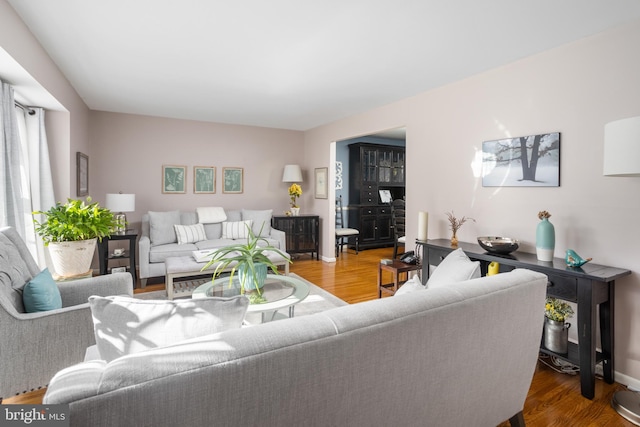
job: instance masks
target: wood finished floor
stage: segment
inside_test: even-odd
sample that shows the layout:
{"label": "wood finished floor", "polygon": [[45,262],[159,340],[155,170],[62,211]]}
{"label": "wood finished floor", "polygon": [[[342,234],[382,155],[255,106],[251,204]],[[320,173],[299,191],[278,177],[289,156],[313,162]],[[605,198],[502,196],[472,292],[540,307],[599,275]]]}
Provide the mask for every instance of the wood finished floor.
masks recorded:
{"label": "wood finished floor", "polygon": [[[525,403],[524,416],[527,425],[531,427],[580,427],[587,426],[610,427],[633,427],[634,425],[621,417],[611,408],[610,401],[614,391],[626,389],[618,383],[610,385],[599,379],[596,382],[595,398],[591,401],[580,396],[579,377],[558,373],[539,362]],[[390,258],[392,254],[392,247],[362,251],[357,255],[351,251],[343,253],[336,263],[328,263],[313,260],[309,255],[301,255],[294,260],[291,271],[314,283],[349,303],[354,303],[378,298],[377,283],[377,264],[381,258]],[[40,404],[45,391],[40,390],[4,400],[5,404]],[[164,289],[164,283],[148,285],[145,290],[136,288],[136,292],[149,291]],[[385,282],[391,281],[390,275],[384,275]],[[510,424],[506,421],[498,427],[505,427]]]}

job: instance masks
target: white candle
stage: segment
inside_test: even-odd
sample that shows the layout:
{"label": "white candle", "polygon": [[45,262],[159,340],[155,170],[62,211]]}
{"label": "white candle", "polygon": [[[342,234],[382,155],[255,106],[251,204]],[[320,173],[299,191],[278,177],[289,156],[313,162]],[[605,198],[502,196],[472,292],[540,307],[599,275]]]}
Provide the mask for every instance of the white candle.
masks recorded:
{"label": "white candle", "polygon": [[426,241],[428,238],[428,212],[420,211],[418,217],[418,231],[417,236],[418,234],[418,240],[422,241]]}

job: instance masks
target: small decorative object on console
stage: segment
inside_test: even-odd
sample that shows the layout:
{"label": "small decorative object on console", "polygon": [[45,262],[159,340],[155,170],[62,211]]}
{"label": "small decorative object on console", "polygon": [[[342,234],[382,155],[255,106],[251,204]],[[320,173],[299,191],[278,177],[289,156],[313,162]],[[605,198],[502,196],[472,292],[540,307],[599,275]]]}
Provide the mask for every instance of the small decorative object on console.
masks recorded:
{"label": "small decorative object on console", "polygon": [[555,230],[553,224],[549,222],[548,218],[552,215],[546,211],[540,211],[537,217],[541,220],[536,229],[536,251],[538,260],[548,262],[553,260],[555,244]]}
{"label": "small decorative object on console", "polygon": [[561,300],[547,296],[545,307],[544,341],[544,345],[547,349],[557,353],[564,354],[568,352],[568,330],[572,324],[564,322],[575,313],[572,308],[568,303]]}
{"label": "small decorative object on console", "polygon": [[477,238],[478,243],[482,248],[491,253],[500,254],[508,254],[518,249],[519,245],[519,241],[515,239],[505,237],[489,236],[482,236]]}
{"label": "small decorative object on console", "polygon": [[568,267],[579,267],[583,265],[592,260],[592,258],[588,258],[584,259],[579,256],[575,251],[571,249],[567,249],[566,252],[565,261]]}
{"label": "small decorative object on console", "polygon": [[457,232],[467,220],[471,220],[475,222],[475,219],[468,217],[463,216],[462,218],[458,219],[455,216],[453,211],[446,213],[450,224],[450,228],[452,232],[451,243],[451,247],[457,247],[458,243]]}

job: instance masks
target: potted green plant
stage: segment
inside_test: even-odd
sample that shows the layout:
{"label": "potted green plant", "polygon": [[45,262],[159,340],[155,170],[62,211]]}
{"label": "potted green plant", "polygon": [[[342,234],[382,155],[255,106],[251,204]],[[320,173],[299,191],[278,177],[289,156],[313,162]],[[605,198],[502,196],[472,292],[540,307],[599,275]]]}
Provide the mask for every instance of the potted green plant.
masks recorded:
{"label": "potted green plant", "polygon": [[92,203],[89,196],[86,201],[68,198],[65,204],[59,202],[47,211],[33,211],[36,234],[40,235],[49,250],[54,269],[57,275],[66,278],[87,274],[90,270],[91,263],[95,249],[96,240],[110,236],[117,225],[113,214],[110,210],[100,207],[97,202]]}
{"label": "potted green plant", "polygon": [[572,308],[567,302],[551,297],[547,297],[545,305],[544,343],[546,348],[557,353],[563,354],[568,352],[568,330],[572,324],[564,322],[571,316],[575,313]]}
{"label": "potted green plant", "polygon": [[278,249],[270,245],[267,240],[259,236],[262,231],[262,227],[257,237],[250,226],[246,225],[247,229],[247,236],[246,243],[239,243],[223,247],[215,250],[211,259],[202,269],[203,271],[216,264],[212,279],[213,280],[228,269],[231,264],[235,263],[230,270],[229,285],[232,285],[233,278],[237,270],[241,295],[249,291],[251,303],[257,303],[264,302],[261,289],[264,284],[269,268],[275,274],[280,274],[276,265],[268,258],[267,253],[272,252],[281,256],[291,262],[287,255]]}

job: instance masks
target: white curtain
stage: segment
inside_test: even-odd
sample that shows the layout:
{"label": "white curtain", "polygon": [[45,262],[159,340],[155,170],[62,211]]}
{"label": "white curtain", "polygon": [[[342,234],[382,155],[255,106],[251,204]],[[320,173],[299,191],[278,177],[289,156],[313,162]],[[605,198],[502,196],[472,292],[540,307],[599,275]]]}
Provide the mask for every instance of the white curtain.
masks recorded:
{"label": "white curtain", "polygon": [[[15,106],[12,88],[8,85],[3,84],[3,90],[2,117],[8,116],[10,121],[2,123],[3,129],[9,129],[12,136],[3,140],[2,153],[8,159],[12,172],[7,179],[3,180],[3,193],[8,195],[0,201],[0,211],[5,210],[8,214],[5,219],[4,211],[2,219],[3,224],[15,227],[22,237],[40,266],[44,268],[46,264],[44,247],[41,239],[35,235],[31,212],[38,210],[46,210],[55,205],[55,201],[44,119],[44,108],[33,108],[23,109]],[[11,93],[9,103],[5,103],[5,92]]]}

